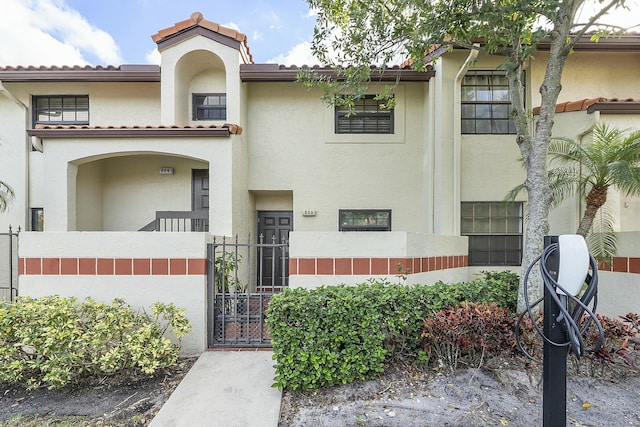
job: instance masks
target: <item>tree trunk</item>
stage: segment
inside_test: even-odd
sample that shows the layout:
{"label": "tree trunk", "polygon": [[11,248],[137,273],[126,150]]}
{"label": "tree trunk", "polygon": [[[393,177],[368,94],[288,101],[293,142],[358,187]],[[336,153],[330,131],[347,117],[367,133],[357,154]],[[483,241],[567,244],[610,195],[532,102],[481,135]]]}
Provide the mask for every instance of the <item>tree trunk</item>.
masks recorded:
{"label": "tree trunk", "polygon": [[576,233],[584,237],[585,237],[589,231],[599,209],[601,207],[606,203],[608,187],[606,186],[594,186],[587,195],[585,211]]}
{"label": "tree trunk", "polygon": [[541,97],[541,107],[533,138],[522,138],[517,141],[526,166],[527,174],[525,185],[528,191],[529,217],[525,234],[520,284],[518,296],[518,311],[522,311],[526,308],[524,296],[526,291],[530,303],[541,297],[542,293],[542,281],[538,269],[534,269],[528,283],[524,282],[526,270],[543,250],[544,236],[549,232],[548,215],[552,198],[547,177],[547,156],[548,146],[551,136],[555,112],[555,107],[561,88],[561,76],[572,45],[568,42],[576,9],[583,1],[577,0],[561,4],[553,24],[554,28],[551,34],[551,45],[545,75],[540,89]]}

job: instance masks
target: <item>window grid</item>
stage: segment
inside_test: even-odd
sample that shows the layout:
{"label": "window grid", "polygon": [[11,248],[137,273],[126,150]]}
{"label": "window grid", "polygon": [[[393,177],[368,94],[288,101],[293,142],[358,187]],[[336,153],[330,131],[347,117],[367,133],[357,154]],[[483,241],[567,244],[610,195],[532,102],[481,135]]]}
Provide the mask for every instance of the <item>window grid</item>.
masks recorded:
{"label": "window grid", "polygon": [[216,120],[226,120],[226,94],[222,93],[216,94],[193,94],[193,121]]}
{"label": "window grid", "polygon": [[89,125],[89,99],[88,95],[49,95],[45,96],[33,96],[33,122],[36,124],[62,124]]}
{"label": "window grid", "polygon": [[508,81],[504,72],[492,71],[469,71],[462,80],[461,133],[466,134],[516,134],[516,128],[510,117],[511,106],[508,91]]}
{"label": "window grid", "polygon": [[393,109],[389,109],[383,108],[385,100],[377,100],[374,95],[365,95],[364,97],[354,101],[353,112],[347,107],[335,106],[335,134],[392,134],[394,131],[393,116]]}
{"label": "window grid", "polygon": [[463,202],[461,212],[461,234],[469,237],[469,266],[485,266],[489,265],[500,266],[517,265],[521,264],[522,252],[523,208],[522,203],[486,202]]}
{"label": "window grid", "polygon": [[339,231],[391,231],[391,209],[339,209]]}

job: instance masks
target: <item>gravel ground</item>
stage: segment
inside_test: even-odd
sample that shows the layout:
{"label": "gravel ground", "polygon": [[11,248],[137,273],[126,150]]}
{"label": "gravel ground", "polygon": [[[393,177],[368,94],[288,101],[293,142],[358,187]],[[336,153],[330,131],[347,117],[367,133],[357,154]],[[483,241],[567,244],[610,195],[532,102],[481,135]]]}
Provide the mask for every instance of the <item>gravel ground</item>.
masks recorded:
{"label": "gravel ground", "polygon": [[[465,426],[542,426],[542,413],[543,405],[541,368],[527,366],[520,358],[492,363],[484,369],[459,369],[453,373],[423,372],[413,369],[393,370],[374,380],[337,387],[315,393],[285,393],[280,427],[312,426],[317,427],[362,426],[406,427]],[[611,371],[594,376],[580,375],[570,372],[567,381],[567,426],[640,426],[640,377],[635,369],[625,367],[620,371]]]}

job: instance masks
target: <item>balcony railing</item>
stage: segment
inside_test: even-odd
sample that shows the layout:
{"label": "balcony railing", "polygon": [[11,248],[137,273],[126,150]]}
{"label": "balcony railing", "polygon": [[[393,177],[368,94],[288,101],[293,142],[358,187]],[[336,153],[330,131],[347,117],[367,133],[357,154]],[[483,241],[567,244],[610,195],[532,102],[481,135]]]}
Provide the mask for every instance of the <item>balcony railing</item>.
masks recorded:
{"label": "balcony railing", "polygon": [[207,232],[209,229],[209,223],[208,219],[209,215],[208,210],[200,210],[196,211],[156,211],[156,218],[138,231],[182,232]]}

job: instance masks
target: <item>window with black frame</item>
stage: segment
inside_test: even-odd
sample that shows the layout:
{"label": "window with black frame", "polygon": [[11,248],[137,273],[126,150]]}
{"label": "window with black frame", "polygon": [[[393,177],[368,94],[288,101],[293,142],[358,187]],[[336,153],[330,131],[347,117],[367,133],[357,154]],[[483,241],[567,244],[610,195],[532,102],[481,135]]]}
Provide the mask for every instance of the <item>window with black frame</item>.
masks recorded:
{"label": "window with black frame", "polygon": [[520,265],[522,256],[523,234],[523,204],[519,202],[508,203],[500,202],[461,202],[461,234],[468,236],[468,266],[513,266]]}
{"label": "window with black frame", "polygon": [[33,109],[33,124],[56,124],[79,125],[89,125],[89,95],[37,95],[32,97]]}
{"label": "window with black frame", "polygon": [[192,116],[194,121],[221,120],[226,120],[226,93],[212,93],[210,94],[193,94],[193,112]]}
{"label": "window with black frame", "polygon": [[354,101],[353,109],[346,106],[335,106],[335,134],[394,134],[394,108],[386,108],[385,99],[376,99],[376,95],[366,95],[361,98]]}
{"label": "window with black frame", "polygon": [[44,231],[44,208],[31,208],[31,231]]}
{"label": "window with black frame", "polygon": [[339,209],[339,231],[391,231],[391,209]]}
{"label": "window with black frame", "polygon": [[511,104],[509,98],[509,87],[507,77],[503,71],[468,71],[462,80],[461,119],[461,133],[466,134],[516,134],[515,126],[511,118]]}

